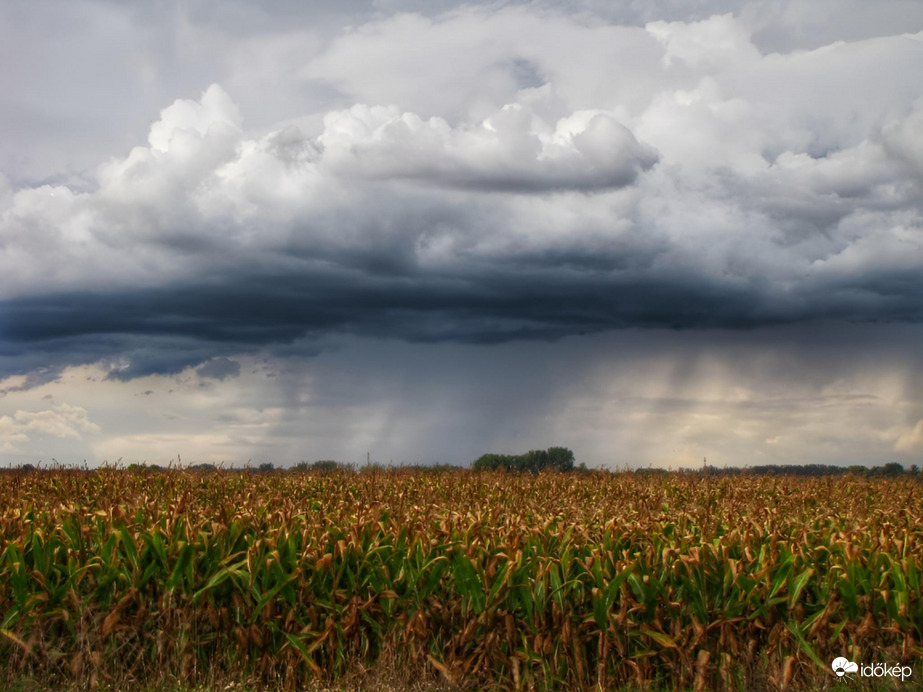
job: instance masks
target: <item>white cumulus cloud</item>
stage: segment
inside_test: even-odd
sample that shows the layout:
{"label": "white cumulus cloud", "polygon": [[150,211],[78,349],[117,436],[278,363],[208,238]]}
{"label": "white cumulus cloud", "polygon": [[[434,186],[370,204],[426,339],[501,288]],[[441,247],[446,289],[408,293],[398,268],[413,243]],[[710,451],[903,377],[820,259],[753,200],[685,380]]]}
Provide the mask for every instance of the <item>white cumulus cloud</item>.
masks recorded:
{"label": "white cumulus cloud", "polygon": [[101,433],[100,427],[90,420],[88,413],[84,408],[63,403],[50,408],[38,411],[17,410],[10,415],[0,416],[0,441],[4,444],[8,451],[14,449],[17,443],[27,443],[35,436],[47,436],[63,439],[82,440],[84,434]]}

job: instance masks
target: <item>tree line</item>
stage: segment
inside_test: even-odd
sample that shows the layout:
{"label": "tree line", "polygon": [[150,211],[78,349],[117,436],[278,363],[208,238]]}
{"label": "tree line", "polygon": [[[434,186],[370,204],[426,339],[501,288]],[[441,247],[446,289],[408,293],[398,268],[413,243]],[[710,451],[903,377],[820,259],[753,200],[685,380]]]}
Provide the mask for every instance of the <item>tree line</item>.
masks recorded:
{"label": "tree line", "polygon": [[499,470],[511,472],[526,472],[537,473],[543,470],[566,472],[576,470],[586,470],[586,466],[575,467],[575,457],[573,451],[564,447],[551,447],[545,450],[531,450],[523,454],[511,455],[492,453],[484,454],[472,463],[472,469],[476,471],[485,470]]}
{"label": "tree line", "polygon": [[[902,464],[895,462],[890,462],[883,465],[870,467],[862,465],[840,466],[820,464],[807,464],[777,465],[771,464],[742,467],[722,467],[706,466],[697,469],[681,468],[677,471],[686,474],[721,475],[761,475],[816,476],[839,476],[848,474],[857,476],[874,477],[894,477],[904,475],[914,475],[919,474],[920,468],[915,464],[906,469]],[[638,469],[639,473],[668,472],[661,469]]]}

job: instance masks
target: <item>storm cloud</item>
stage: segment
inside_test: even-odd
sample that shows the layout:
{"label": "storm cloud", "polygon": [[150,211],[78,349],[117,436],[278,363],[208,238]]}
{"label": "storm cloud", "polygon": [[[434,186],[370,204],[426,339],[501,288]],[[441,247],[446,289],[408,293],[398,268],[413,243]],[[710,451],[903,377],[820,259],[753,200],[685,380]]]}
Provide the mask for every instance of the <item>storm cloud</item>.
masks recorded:
{"label": "storm cloud", "polygon": [[[834,127],[841,113],[818,101],[811,132],[802,99],[762,110],[752,80],[809,79],[818,55],[761,56],[730,15],[693,25],[655,24],[643,32],[655,47],[648,71],[696,88],[656,94],[632,112],[622,107],[575,110],[555,120],[539,113],[561,107],[552,88],[511,93],[516,100],[476,124],[422,117],[391,106],[358,106],[325,114],[321,132],[312,138],[293,125],[254,138],[243,129],[241,111],[222,88],[213,84],[198,101],[177,100],[151,126],[147,144],[99,166],[96,189],[85,192],[49,185],[12,191],[2,216],[2,355],[16,373],[17,356],[43,351],[62,359],[75,350],[82,361],[117,356],[142,358],[133,344],[141,337],[148,351],[161,340],[199,341],[201,348],[177,352],[177,364],[332,332],[428,341],[498,342],[631,327],[738,328],[817,320],[917,322],[923,315],[921,296],[920,135],[923,105],[911,90],[869,107],[860,88],[875,91],[878,80],[854,76],[855,94],[837,97],[867,111]],[[919,37],[899,37],[879,47],[893,62],[923,58]],[[721,49],[739,52],[753,73],[747,80],[738,61],[711,61],[713,37],[726,32],[733,39]],[[868,50],[842,44],[823,51]],[[172,371],[171,357],[160,357],[165,372]],[[464,22],[488,19],[474,12]]]}

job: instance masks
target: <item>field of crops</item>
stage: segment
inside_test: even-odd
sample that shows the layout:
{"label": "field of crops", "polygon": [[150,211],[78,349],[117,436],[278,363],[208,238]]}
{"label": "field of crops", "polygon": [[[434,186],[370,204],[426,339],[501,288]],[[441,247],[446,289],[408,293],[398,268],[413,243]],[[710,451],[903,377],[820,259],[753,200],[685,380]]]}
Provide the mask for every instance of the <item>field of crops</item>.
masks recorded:
{"label": "field of crops", "polygon": [[837,682],[829,663],[835,658],[914,666],[914,679],[923,676],[923,484],[911,478],[869,480],[857,478],[805,479],[620,473],[512,475],[495,472],[274,474],[60,470],[0,474],[0,683],[30,679],[45,685],[122,688],[245,680],[261,689],[302,689],[320,683],[373,687],[382,676],[476,689],[619,689],[633,685],[655,689],[819,689]]}

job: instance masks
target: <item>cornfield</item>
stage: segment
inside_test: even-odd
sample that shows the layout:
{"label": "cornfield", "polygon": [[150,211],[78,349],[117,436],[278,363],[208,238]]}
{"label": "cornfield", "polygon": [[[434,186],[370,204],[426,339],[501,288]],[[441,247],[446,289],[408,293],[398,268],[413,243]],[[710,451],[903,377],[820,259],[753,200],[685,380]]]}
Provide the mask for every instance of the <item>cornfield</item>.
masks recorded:
{"label": "cornfield", "polygon": [[656,689],[813,689],[837,681],[829,665],[834,658],[915,666],[923,652],[923,486],[911,479],[710,477],[622,473],[513,475],[494,472],[285,473],[102,471],[0,473],[0,682],[28,678],[50,685],[128,689],[150,681],[251,680],[269,689],[300,689],[317,684],[359,684],[387,668],[465,689],[619,689],[631,685]]}

